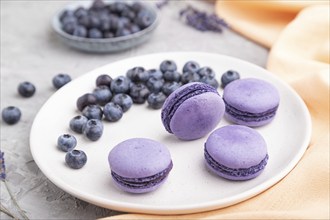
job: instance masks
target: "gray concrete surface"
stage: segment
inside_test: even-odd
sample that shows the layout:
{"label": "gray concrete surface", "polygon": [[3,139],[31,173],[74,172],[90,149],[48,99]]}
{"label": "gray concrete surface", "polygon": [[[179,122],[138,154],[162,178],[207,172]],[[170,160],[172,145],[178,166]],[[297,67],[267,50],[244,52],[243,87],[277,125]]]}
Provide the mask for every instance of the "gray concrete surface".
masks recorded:
{"label": "gray concrete surface", "polygon": [[[18,106],[23,114],[21,120],[18,124],[9,127],[1,120],[1,151],[5,152],[8,184],[21,207],[31,219],[92,219],[119,214],[118,212],[101,208],[75,198],[61,190],[46,178],[34,162],[29,149],[29,132],[35,116],[42,105],[55,91],[52,86],[51,80],[54,75],[61,72],[65,72],[76,78],[95,68],[117,60],[150,53],[172,51],[199,51],[230,55],[256,64],[263,67],[267,61],[268,50],[229,30],[222,33],[202,32],[196,31],[179,20],[179,10],[189,4],[208,12],[213,12],[213,5],[204,1],[172,1],[160,11],[161,17],[161,22],[154,35],[148,43],[121,53],[111,54],[87,54],[66,47],[55,37],[51,29],[50,21],[55,12],[70,1],[35,1],[31,0],[21,1],[11,1],[1,0],[1,109],[10,105]],[[17,92],[17,85],[23,81],[29,81],[35,84],[37,88],[36,94],[30,98],[21,98]],[[1,181],[1,203],[14,213],[17,213],[3,184]],[[7,215],[0,213],[1,219],[8,219]]]}

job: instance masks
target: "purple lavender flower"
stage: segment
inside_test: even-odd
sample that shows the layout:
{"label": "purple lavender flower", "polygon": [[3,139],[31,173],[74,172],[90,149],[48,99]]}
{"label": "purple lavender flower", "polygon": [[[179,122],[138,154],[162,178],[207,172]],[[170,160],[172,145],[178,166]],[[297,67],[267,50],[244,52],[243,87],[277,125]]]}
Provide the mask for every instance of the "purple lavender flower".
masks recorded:
{"label": "purple lavender flower", "polygon": [[3,153],[0,149],[0,179],[1,181],[5,181],[6,177],[6,170],[4,156],[4,151]]}
{"label": "purple lavender flower", "polygon": [[188,7],[180,11],[180,17],[182,17],[188,25],[200,31],[205,31],[222,32],[224,27],[225,28],[229,28],[229,25],[224,21],[225,20],[220,18],[215,14],[207,14],[206,12],[202,12],[196,9],[191,6],[186,6]]}

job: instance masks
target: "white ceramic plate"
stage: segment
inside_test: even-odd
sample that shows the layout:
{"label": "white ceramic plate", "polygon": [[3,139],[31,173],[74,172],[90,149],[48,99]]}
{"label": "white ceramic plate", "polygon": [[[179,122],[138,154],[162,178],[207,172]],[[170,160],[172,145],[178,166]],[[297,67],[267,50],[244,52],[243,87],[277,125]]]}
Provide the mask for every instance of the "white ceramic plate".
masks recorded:
{"label": "white ceramic plate", "polygon": [[[76,79],[63,87],[58,91],[46,102],[37,115],[33,124],[30,137],[30,143],[31,151],[36,163],[45,175],[56,185],[67,192],[81,199],[97,205],[111,209],[132,212],[164,214],[173,214],[192,213],[215,209],[232,205],[252,197],[269,188],[288,174],[298,162],[303,155],[309,142],[311,134],[311,120],[306,106],[297,94],[287,85],[265,70],[255,65],[235,58],[213,54],[188,52],[153,54],[131,58],[113,63],[94,70]],[[78,114],[75,104],[78,97],[94,89],[96,76],[106,73],[113,77],[126,74],[127,69],[137,66],[142,66],[146,68],[157,68],[164,59],[171,59],[177,62],[179,69],[189,60],[195,60],[202,66],[208,66],[214,69],[219,80],[221,74],[230,69],[238,70],[242,78],[251,77],[261,78],[272,83],[280,91],[281,101],[276,118],[268,125],[257,129],[265,139],[268,145],[269,162],[263,173],[256,178],[248,181],[235,182],[226,180],[209,173],[204,166],[203,147],[206,137],[193,141],[180,141],[165,131],[162,125],[160,117],[160,110],[154,110],[147,108],[147,104],[141,105],[135,105],[126,113],[120,121],[115,123],[105,122],[104,134],[98,142],[89,141],[81,135],[75,134],[78,141],[77,149],[81,149],[85,151],[88,157],[88,163],[80,170],[74,170],[67,167],[64,161],[65,153],[56,148],[57,137],[65,133],[72,133],[69,128],[69,122],[71,118]],[[114,185],[111,178],[107,158],[109,151],[120,142],[132,137],[142,137],[154,139],[167,145],[171,153],[174,166],[165,184],[157,190],[151,193],[138,195],[125,193],[117,189]],[[223,118],[218,127],[229,124]],[[223,94],[220,88],[218,93]]]}

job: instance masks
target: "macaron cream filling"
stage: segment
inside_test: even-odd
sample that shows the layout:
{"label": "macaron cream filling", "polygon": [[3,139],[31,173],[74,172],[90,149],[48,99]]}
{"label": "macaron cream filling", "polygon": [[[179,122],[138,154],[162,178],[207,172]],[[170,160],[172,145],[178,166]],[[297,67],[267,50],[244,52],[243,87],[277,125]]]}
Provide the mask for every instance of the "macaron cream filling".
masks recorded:
{"label": "macaron cream filling", "polygon": [[125,186],[125,187],[138,189],[139,188],[147,188],[152,187],[160,183],[167,177],[173,166],[172,160],[171,162],[167,168],[163,171],[151,176],[140,178],[131,178],[123,177],[119,175],[112,171],[111,172],[112,177],[113,177],[118,184]]}
{"label": "macaron cream filling", "polygon": [[218,94],[216,90],[212,86],[205,84],[196,84],[192,86],[191,85],[190,89],[184,89],[178,92],[174,98],[168,103],[167,108],[165,108],[162,112],[162,116],[164,124],[165,129],[170,133],[172,133],[170,126],[170,122],[173,116],[178,108],[183,102],[192,97],[208,92],[213,92],[217,94]]}
{"label": "macaron cream filling", "polygon": [[231,115],[237,119],[246,122],[255,122],[264,121],[274,117],[277,111],[278,107],[278,105],[273,108],[268,110],[264,112],[258,113],[252,113],[245,111],[237,110],[239,109],[235,108],[227,103],[225,99],[224,98],[225,106],[225,107],[227,114]]}
{"label": "macaron cream filling", "polygon": [[259,164],[246,168],[240,168],[236,169],[227,167],[219,163],[214,159],[213,160],[212,156],[208,153],[206,148],[204,148],[204,154],[207,164],[209,165],[216,171],[229,176],[238,177],[243,177],[252,175],[264,169],[267,164],[269,157],[267,153],[265,157]]}

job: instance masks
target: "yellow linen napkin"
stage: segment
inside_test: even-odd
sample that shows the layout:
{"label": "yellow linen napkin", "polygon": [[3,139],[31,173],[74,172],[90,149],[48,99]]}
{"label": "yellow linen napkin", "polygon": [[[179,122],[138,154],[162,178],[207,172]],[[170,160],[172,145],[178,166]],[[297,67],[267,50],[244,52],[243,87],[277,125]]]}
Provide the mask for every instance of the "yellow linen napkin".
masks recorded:
{"label": "yellow linen napkin", "polygon": [[216,10],[217,14],[228,22],[235,31],[264,46],[270,48],[274,43],[284,27],[292,20],[293,20],[298,12],[305,7],[312,5],[325,4],[329,4],[329,0],[317,0],[313,1],[309,0],[298,1],[270,0],[218,0],[216,3]]}
{"label": "yellow linen napkin", "polygon": [[[303,9],[293,21],[281,29],[276,41],[272,46],[269,57],[267,68],[292,86],[304,100],[312,117],[312,140],[302,159],[288,175],[275,185],[264,192],[250,199],[235,205],[225,208],[212,211],[188,215],[164,216],[137,214],[128,214],[111,217],[104,219],[330,219],[329,206],[329,171],[330,167],[329,152],[329,75],[330,68],[329,61],[329,5],[325,6],[313,6]],[[280,8],[278,13],[287,13],[288,9],[286,5],[284,9]],[[251,34],[261,34],[263,25],[260,30]],[[262,7],[261,3],[253,7]],[[252,24],[258,26],[260,22]],[[254,23],[254,19],[248,22]],[[273,6],[267,5],[268,9]]]}

